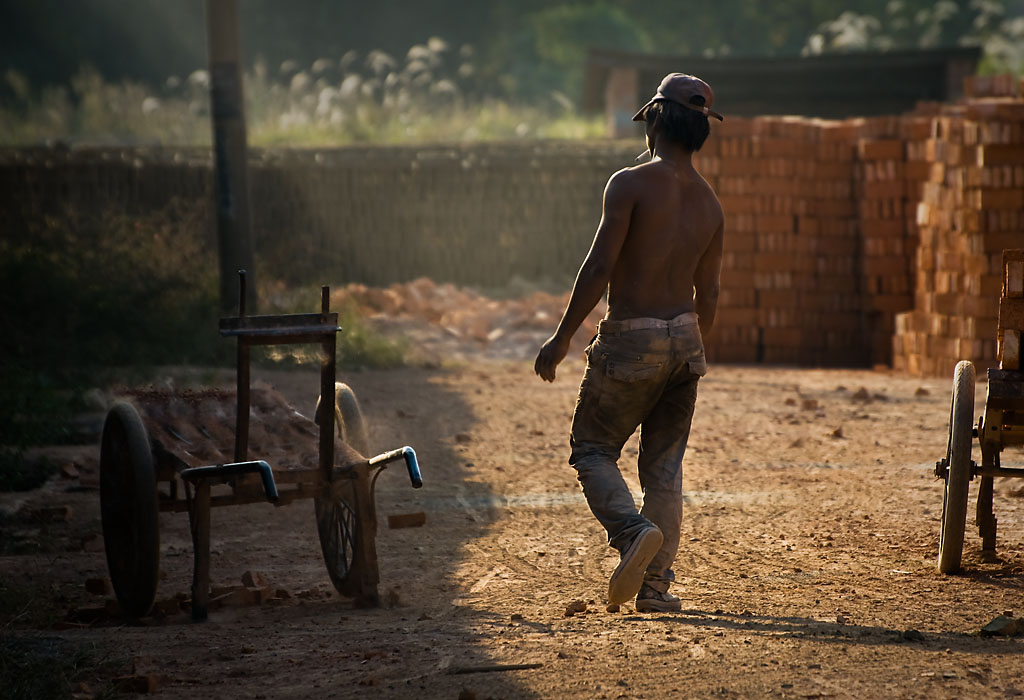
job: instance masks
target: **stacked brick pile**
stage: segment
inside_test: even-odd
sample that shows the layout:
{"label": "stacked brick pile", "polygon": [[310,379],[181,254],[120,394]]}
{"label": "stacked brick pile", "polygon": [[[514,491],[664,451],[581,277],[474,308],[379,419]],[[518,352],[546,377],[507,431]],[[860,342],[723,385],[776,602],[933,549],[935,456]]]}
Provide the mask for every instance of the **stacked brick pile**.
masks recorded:
{"label": "stacked brick pile", "polygon": [[930,133],[930,120],[922,117],[888,117],[865,120],[859,123],[857,149],[858,168],[855,184],[860,234],[860,273],[865,332],[872,363],[890,364],[892,356],[892,336],[895,314],[913,309],[914,257],[918,235],[913,213],[920,198],[921,183],[929,173],[921,145]]}
{"label": "stacked brick pile", "polygon": [[727,124],[716,127],[705,149],[713,143],[719,155],[712,168],[696,166],[716,190],[726,213],[721,295],[714,333],[706,341],[708,355],[713,361],[728,362],[757,362],[758,330],[756,316],[757,302],[753,282],[753,252],[754,238],[749,203],[752,186],[748,177],[753,166],[751,155],[751,142],[746,136],[749,132],[750,120],[730,119]]}
{"label": "stacked brick pile", "polygon": [[916,249],[920,240],[920,233],[917,221],[917,204],[922,200],[925,186],[931,174],[932,165],[928,158],[928,142],[931,137],[932,127],[932,119],[937,112],[938,105],[923,105],[919,109],[919,114],[906,115],[899,120],[899,132],[906,145],[906,159],[903,170],[905,185],[905,213],[904,222],[906,239],[902,254],[907,259],[912,277],[910,289],[911,297],[915,288],[916,274]]}
{"label": "stacked brick pile", "polygon": [[917,374],[946,375],[959,359],[971,359],[982,368],[994,366],[997,360],[996,345],[999,294],[1004,282],[1002,249],[1019,247],[1024,238],[1024,102],[1014,96],[1000,97],[972,97],[955,107],[948,107],[932,121],[932,136],[926,143],[926,156],[931,169],[916,213],[921,237],[916,256],[917,275],[914,310],[896,317],[893,366]]}
{"label": "stacked brick pile", "polygon": [[883,138],[861,138],[858,143],[858,158],[862,176],[858,180],[858,205],[861,234],[861,277],[865,318],[865,330],[870,340],[872,357],[875,362],[888,362],[892,324],[895,314],[912,308],[910,263],[908,258],[905,209],[906,183],[904,178],[905,144],[899,137]]}
{"label": "stacked brick pile", "polygon": [[760,118],[751,120],[731,119],[718,130],[720,156],[716,185],[726,216],[726,236],[721,305],[715,331],[708,345],[712,361],[733,361],[804,364],[856,364],[864,361],[856,337],[861,330],[856,271],[857,231],[852,195],[853,159],[850,137],[854,126],[848,123],[792,118]]}
{"label": "stacked brick pile", "polygon": [[1021,335],[1024,330],[1024,248],[1003,251],[1003,263],[1004,277],[998,317],[998,332],[1000,368],[1006,370],[1020,370],[1020,347]]}

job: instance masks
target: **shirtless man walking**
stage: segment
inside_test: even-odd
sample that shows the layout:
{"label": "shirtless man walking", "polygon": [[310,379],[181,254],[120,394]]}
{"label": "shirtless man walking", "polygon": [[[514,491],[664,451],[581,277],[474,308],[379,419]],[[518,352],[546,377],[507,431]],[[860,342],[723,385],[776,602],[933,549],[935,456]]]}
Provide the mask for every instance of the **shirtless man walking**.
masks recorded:
{"label": "shirtless man walking", "polygon": [[[723,244],[723,213],[717,197],[690,160],[709,135],[708,117],[723,118],[712,110],[713,92],[705,82],[692,76],[675,73],[665,77],[656,94],[633,118],[645,121],[650,162],[615,172],[605,188],[602,218],[590,250],[579,271],[568,304],[555,333],[541,346],[534,369],[543,380],[554,381],[556,367],[567,354],[571,337],[608,288],[608,309],[587,352],[588,360],[572,420],[570,463],[575,469],[591,510],[607,531],[610,545],[620,552],[620,562],[609,580],[608,601],[615,606],[635,597],[637,611],[677,611],[681,607],[679,598],[668,593],[681,525],[681,469],[696,398],[698,379],[707,372],[702,339],[712,326],[717,304]],[[616,464],[623,446],[639,425],[641,429],[638,470],[645,501],[639,512]]]}

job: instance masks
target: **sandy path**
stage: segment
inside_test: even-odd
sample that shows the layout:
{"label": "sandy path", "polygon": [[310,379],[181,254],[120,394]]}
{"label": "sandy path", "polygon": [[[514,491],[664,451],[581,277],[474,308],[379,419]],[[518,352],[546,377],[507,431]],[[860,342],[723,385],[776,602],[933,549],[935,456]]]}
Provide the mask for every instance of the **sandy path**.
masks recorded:
{"label": "sandy path", "polygon": [[[1024,501],[1014,480],[996,480],[999,562],[983,563],[974,527],[968,527],[964,576],[941,576],[934,570],[942,486],[930,473],[945,444],[950,383],[874,372],[717,367],[703,380],[684,472],[683,542],[676,567],[682,614],[605,613],[602,597],[615,560],[565,461],[567,428],[582,364],[570,360],[552,386],[535,379],[526,363],[479,361],[448,369],[358,373],[347,378],[362,399],[374,447],[416,446],[427,485],[414,492],[400,468],[384,473],[378,487],[379,515],[425,510],[428,524],[420,529],[389,530],[383,524],[377,539],[384,597],[392,607],[360,611],[333,595],[319,557],[311,505],[239,507],[214,511],[213,580],[232,584],[247,568],[262,571],[277,585],[305,595],[281,606],[221,610],[200,626],[180,614],[164,624],[60,632],[70,639],[114,641],[147,667],[168,677],[159,694],[168,698],[354,697],[432,698],[923,697],[1011,697],[1024,693],[1024,639],[982,639],[977,630],[1001,612],[1024,613]],[[102,552],[0,557],[0,569],[73,586],[106,572]],[[164,514],[161,597],[188,590],[192,562],[185,516]],[[307,372],[263,373],[297,408],[311,410],[317,375]],[[96,493],[57,494],[48,498],[74,504],[76,527],[97,528]],[[536,669],[494,673],[452,674],[461,667],[496,663],[539,663]],[[566,618],[565,605],[574,600],[589,601],[588,612]],[[619,462],[628,474],[636,449],[635,437]],[[1024,463],[1020,453],[1006,455],[1004,463]],[[906,630],[918,630],[924,640],[906,640]],[[863,386],[871,400],[853,398]],[[985,398],[979,383],[978,412]]]}

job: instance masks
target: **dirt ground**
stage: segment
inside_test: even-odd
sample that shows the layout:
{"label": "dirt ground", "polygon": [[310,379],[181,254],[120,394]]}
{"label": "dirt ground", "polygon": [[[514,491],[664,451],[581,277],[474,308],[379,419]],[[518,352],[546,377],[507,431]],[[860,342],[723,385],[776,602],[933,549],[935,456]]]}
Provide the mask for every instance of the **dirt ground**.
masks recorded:
{"label": "dirt ground", "polygon": [[[617,614],[606,612],[603,597],[616,557],[583,499],[567,458],[567,430],[583,362],[575,356],[564,364],[552,386],[539,381],[525,361],[468,360],[448,368],[361,372],[345,376],[362,401],[374,450],[413,444],[419,455],[426,485],[413,491],[401,466],[385,471],[377,487],[382,609],[358,609],[334,594],[320,558],[311,501],[283,507],[256,505],[217,509],[213,515],[213,582],[233,585],[247,569],[261,572],[293,596],[279,605],[220,609],[205,623],[193,624],[185,612],[162,620],[55,631],[11,623],[20,633],[113,644],[144,670],[162,675],[160,698],[515,698],[844,697],[1001,698],[1024,696],[1024,638],[981,638],[979,629],[1001,613],[1024,615],[1024,489],[1014,480],[997,480],[998,561],[982,562],[976,530],[969,525],[963,575],[942,576],[935,569],[942,489],[931,469],[945,449],[950,381],[909,378],[884,372],[715,366],[702,382],[684,472],[684,521],[674,592],[684,600],[681,614],[637,614],[628,603]],[[91,548],[0,558],[0,577],[49,585],[70,606],[103,603],[82,590],[85,578],[106,576],[104,554]],[[192,560],[186,515],[162,514],[161,599],[189,590]],[[65,490],[58,483],[21,497],[28,505],[70,504],[74,513],[67,528],[77,534],[99,532],[98,492]],[[259,372],[300,410],[312,412],[317,380],[315,371]],[[388,530],[385,515],[425,511],[425,526]],[[619,461],[638,500],[635,436]],[[492,664],[540,664],[525,670],[459,673]],[[587,611],[566,617],[566,605],[585,600]],[[1003,464],[1021,464],[1021,454],[1006,453]],[[984,382],[978,384],[977,412],[984,406]]]}

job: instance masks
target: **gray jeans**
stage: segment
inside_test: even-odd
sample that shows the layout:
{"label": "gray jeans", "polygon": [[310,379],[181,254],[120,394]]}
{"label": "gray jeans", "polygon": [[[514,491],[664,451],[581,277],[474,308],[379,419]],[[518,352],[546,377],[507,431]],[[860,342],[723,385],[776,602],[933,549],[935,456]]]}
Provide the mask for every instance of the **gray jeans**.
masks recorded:
{"label": "gray jeans", "polygon": [[[681,492],[681,469],[696,399],[698,381],[707,369],[701,337],[694,314],[685,314],[670,322],[642,319],[619,322],[602,321],[598,335],[587,350],[588,361],[575,408],[570,436],[571,454],[569,462],[576,470],[589,506],[608,534],[610,545],[621,552],[648,523],[656,524],[664,535],[664,544],[649,564],[644,583],[664,593],[675,578],[671,568],[679,546],[682,505]],[[616,464],[623,446],[639,426],[641,430],[637,472],[643,492],[643,506],[639,512]]]}

